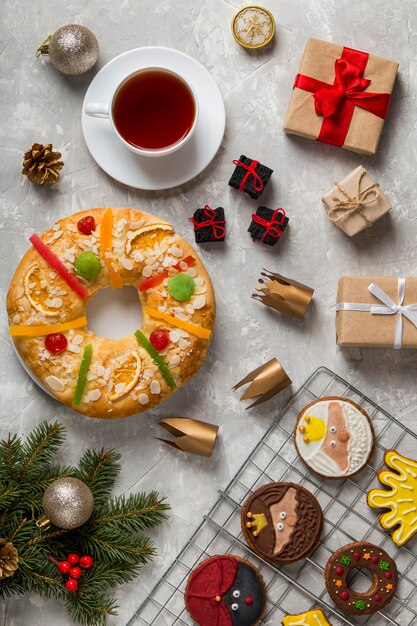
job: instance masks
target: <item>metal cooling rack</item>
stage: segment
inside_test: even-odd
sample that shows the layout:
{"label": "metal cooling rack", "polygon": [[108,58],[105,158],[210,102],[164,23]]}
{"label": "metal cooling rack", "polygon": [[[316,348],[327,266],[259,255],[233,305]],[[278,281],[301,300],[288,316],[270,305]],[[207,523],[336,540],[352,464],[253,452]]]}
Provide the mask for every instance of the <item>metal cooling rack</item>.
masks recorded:
{"label": "metal cooling rack", "polygon": [[[376,473],[383,463],[385,449],[395,448],[405,455],[416,457],[417,436],[374,402],[329,369],[321,367],[305,382],[276,419],[226,488],[184,548],[126,626],[191,626],[195,623],[185,609],[183,596],[188,576],[200,561],[217,554],[230,553],[243,557],[256,565],[263,576],[267,589],[266,609],[261,625],[278,626],[286,613],[300,613],[320,604],[325,610],[333,625],[417,626],[417,545],[416,538],[399,550],[379,525],[377,513],[368,507],[365,495],[370,488],[378,485]],[[251,491],[271,481],[290,481],[304,485],[316,495],[323,509],[325,520],[321,542],[310,558],[291,565],[275,566],[264,561],[250,551],[242,535],[240,523],[241,506]],[[359,475],[344,481],[326,481],[308,471],[296,454],[292,435],[296,417],[302,408],[316,398],[330,395],[348,397],[364,408],[372,419],[376,435],[375,453],[367,467]],[[382,547],[394,558],[400,573],[400,583],[395,597],[385,609],[371,616],[357,617],[345,616],[336,609],[326,590],[323,573],[328,557],[338,548],[350,542],[366,540]],[[370,585],[370,580],[362,569],[351,582],[357,590],[366,590]]]}

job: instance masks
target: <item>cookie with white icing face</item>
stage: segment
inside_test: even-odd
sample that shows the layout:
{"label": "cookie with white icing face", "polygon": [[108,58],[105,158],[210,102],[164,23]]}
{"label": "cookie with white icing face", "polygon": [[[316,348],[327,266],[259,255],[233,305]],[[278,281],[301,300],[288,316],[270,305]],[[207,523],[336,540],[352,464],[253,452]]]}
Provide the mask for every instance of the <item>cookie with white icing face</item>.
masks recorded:
{"label": "cookie with white icing face", "polygon": [[295,446],[300,457],[310,470],[326,478],[333,479],[347,478],[356,474],[364,468],[373,454],[375,439],[374,431],[370,418],[364,410],[351,400],[337,397],[327,397],[318,399],[305,407],[299,414],[296,424],[294,434]]}
{"label": "cookie with white icing face", "polygon": [[242,530],[249,547],[265,560],[276,563],[291,563],[306,557],[314,550],[320,538],[323,521],[322,511],[319,503],[312,493],[300,485],[288,482],[277,482],[265,485],[256,490],[246,501],[242,508],[241,519]]}

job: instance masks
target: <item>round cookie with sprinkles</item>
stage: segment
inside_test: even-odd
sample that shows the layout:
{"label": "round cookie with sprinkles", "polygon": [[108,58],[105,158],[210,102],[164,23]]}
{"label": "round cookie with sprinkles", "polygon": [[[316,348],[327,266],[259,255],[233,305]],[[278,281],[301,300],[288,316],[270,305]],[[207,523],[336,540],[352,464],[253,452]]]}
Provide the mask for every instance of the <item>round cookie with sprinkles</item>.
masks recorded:
{"label": "round cookie with sprinkles", "polygon": [[[329,594],[336,605],[346,614],[359,615],[370,615],[383,608],[393,599],[398,583],[398,575],[395,563],[385,550],[371,543],[365,542],[354,542],[339,549],[328,560],[325,571],[326,586]],[[354,569],[366,569],[371,573],[372,579],[369,589],[365,592],[354,591],[349,585],[349,576]]]}
{"label": "round cookie with sprinkles", "polygon": [[203,561],[189,576],[184,596],[187,610],[199,626],[255,626],[261,618],[265,608],[266,592],[263,580],[258,570],[249,562],[236,556],[230,555],[218,555]]}
{"label": "round cookie with sprinkles", "polygon": [[366,465],[373,454],[375,437],[373,427],[370,419],[366,412],[358,405],[349,399],[338,397],[325,397],[314,401],[302,409],[298,416],[294,432],[294,440],[296,449],[301,459],[309,469],[319,475],[329,479],[338,479],[350,477],[361,471]]}
{"label": "round cookie with sprinkles", "polygon": [[323,514],[319,503],[312,493],[300,485],[288,482],[278,482],[265,485],[256,490],[246,501],[242,509],[241,522],[243,533],[250,548],[265,560],[276,563],[291,563],[307,557],[315,548],[320,538],[323,522]]}

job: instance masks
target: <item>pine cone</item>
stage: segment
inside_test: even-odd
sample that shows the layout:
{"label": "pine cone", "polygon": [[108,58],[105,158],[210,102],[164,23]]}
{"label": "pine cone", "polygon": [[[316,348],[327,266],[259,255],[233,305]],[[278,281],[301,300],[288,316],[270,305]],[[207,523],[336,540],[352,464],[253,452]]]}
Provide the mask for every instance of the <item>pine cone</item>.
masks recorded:
{"label": "pine cone", "polygon": [[0,539],[0,579],[12,576],[18,568],[18,561],[19,561],[17,549],[13,545],[12,543],[4,539]]}
{"label": "pine cone", "polygon": [[43,145],[36,143],[24,153],[24,157],[22,174],[26,175],[32,183],[40,185],[47,183],[53,184],[59,179],[59,172],[64,165],[63,161],[58,160],[62,157],[60,152],[52,150],[52,144]]}

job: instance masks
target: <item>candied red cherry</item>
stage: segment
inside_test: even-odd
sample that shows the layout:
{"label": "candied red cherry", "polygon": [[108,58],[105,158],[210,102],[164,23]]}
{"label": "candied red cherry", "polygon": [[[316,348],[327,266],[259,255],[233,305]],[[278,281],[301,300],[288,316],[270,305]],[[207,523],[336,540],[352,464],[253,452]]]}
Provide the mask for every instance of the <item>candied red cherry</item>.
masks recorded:
{"label": "candied red cherry", "polygon": [[45,338],[45,348],[52,354],[58,354],[64,351],[67,347],[68,343],[67,339],[64,334],[60,333],[54,333],[48,334]]}
{"label": "candied red cherry", "polygon": [[77,223],[77,227],[79,231],[80,232],[85,235],[91,235],[91,233],[95,231],[96,227],[96,225],[95,220],[93,216],[87,216],[85,217],[80,219]]}
{"label": "candied red cherry", "polygon": [[75,566],[79,561],[79,557],[77,554],[73,553],[72,553],[68,555],[67,559],[68,563],[70,563],[71,566]]}
{"label": "candied red cherry", "polygon": [[93,559],[91,556],[85,555],[80,558],[79,564],[81,568],[88,569],[92,567],[93,563]]}
{"label": "candied red cherry", "polygon": [[156,350],[161,351],[168,347],[169,341],[169,334],[167,330],[163,329],[157,329],[151,333],[149,339],[151,343]]}
{"label": "candied red cherry", "polygon": [[69,573],[71,569],[71,567],[70,563],[67,562],[69,561],[64,561],[59,563],[58,567],[61,574],[65,575]]}
{"label": "candied red cherry", "polygon": [[77,566],[71,568],[69,573],[71,578],[75,579],[79,579],[82,574],[82,571],[79,566],[78,568]]}
{"label": "candied red cherry", "polygon": [[75,592],[77,589],[78,585],[77,581],[73,579],[69,579],[65,584],[66,588],[70,591]]}

